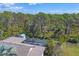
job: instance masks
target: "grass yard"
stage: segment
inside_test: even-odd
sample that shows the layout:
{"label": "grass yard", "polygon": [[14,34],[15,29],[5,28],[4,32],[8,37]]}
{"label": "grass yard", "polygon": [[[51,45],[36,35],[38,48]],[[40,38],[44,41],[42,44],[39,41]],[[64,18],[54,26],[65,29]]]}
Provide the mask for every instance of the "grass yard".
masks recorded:
{"label": "grass yard", "polygon": [[64,43],[62,46],[62,55],[65,56],[79,56],[79,45],[75,44],[68,44]]}

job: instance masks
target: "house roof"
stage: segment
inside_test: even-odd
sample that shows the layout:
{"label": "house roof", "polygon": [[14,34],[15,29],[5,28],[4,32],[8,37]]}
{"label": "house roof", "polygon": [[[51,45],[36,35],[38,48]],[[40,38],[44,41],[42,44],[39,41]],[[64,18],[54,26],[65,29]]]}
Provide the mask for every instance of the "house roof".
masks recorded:
{"label": "house roof", "polygon": [[35,48],[31,48],[28,54],[28,56],[43,56],[43,53],[45,49],[45,47],[37,46],[33,47]]}
{"label": "house roof", "polygon": [[20,43],[23,41],[22,38],[14,37],[10,37],[5,40],[1,41],[0,40],[0,45],[6,45],[14,47],[16,50],[16,54],[19,56],[42,56],[45,49],[45,47],[35,45]]}
{"label": "house roof", "polygon": [[11,42],[14,43],[12,42],[16,43],[20,43],[24,41],[26,39],[19,37],[9,37],[6,39],[2,41],[7,42]]}

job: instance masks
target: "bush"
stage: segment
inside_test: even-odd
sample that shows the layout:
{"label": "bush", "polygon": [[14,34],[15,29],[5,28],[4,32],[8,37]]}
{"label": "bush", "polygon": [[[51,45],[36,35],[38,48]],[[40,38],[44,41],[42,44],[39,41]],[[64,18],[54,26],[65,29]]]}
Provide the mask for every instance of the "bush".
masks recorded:
{"label": "bush", "polygon": [[76,39],[72,38],[67,41],[68,42],[77,44],[78,42]]}
{"label": "bush", "polygon": [[68,42],[72,43],[77,44],[79,40],[78,36],[71,36],[67,42]]}
{"label": "bush", "polygon": [[46,46],[46,50],[45,48],[44,55],[47,56],[52,56],[53,52],[53,47],[54,49],[55,44],[54,40],[50,39],[49,41],[48,39],[48,44]]}
{"label": "bush", "polygon": [[9,47],[8,49],[8,46],[2,46],[4,45],[0,46],[0,56],[16,56],[16,54],[13,50],[12,52],[13,48],[14,47]]}

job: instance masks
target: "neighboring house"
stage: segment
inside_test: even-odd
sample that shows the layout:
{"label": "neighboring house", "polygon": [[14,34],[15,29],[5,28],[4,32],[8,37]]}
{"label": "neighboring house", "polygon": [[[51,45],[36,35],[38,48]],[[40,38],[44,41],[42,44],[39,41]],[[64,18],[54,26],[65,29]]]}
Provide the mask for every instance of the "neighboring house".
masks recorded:
{"label": "neighboring house", "polygon": [[16,52],[17,55],[20,56],[43,56],[43,53],[45,49],[45,47],[41,46],[28,44],[26,43],[27,44],[23,43],[22,42],[26,39],[19,37],[10,37],[4,40],[0,41],[0,45],[7,45],[15,48]]}
{"label": "neighboring house", "polygon": [[26,35],[23,33],[24,34],[20,34],[20,37],[24,38],[25,39],[26,39]]}

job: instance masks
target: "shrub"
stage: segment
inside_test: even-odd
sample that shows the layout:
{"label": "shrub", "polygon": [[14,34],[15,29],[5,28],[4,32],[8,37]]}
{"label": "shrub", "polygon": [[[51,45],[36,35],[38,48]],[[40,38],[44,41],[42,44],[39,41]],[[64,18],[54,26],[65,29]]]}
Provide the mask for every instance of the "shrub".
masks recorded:
{"label": "shrub", "polygon": [[2,46],[4,45],[0,46],[0,56],[16,56],[16,54],[13,50],[12,52],[13,48],[14,47],[9,47],[8,49],[8,46]]}
{"label": "shrub", "polygon": [[46,50],[45,48],[44,55],[47,56],[52,56],[53,52],[53,47],[54,49],[55,44],[54,40],[50,39],[49,41],[48,39],[48,44],[46,46]]}

